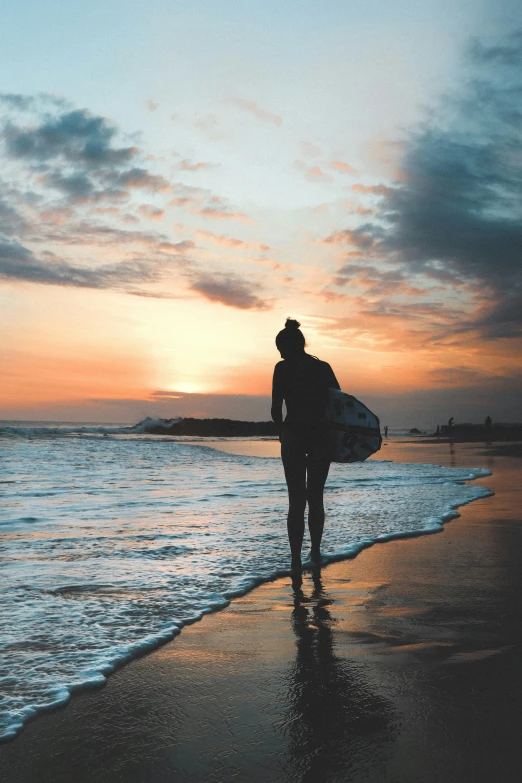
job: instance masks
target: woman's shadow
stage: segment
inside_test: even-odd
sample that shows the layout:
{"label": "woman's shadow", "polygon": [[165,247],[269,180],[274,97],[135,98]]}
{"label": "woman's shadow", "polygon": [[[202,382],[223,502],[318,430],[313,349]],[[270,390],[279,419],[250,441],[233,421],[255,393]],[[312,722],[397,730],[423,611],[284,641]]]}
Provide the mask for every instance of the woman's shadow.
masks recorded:
{"label": "woman's shadow", "polygon": [[389,756],[388,751],[397,732],[396,717],[390,701],[377,694],[377,686],[371,682],[372,669],[361,658],[358,662],[352,657],[343,657],[336,653],[336,642],[333,631],[336,621],[328,610],[333,601],[324,590],[319,568],[311,576],[311,593],[307,596],[298,581],[294,585],[294,609],[292,613],[292,626],[296,639],[296,660],[290,671],[288,686],[288,707],[285,725],[289,741],[289,759],[292,770],[290,780],[319,782],[324,781],[351,780],[353,775],[368,772],[370,767],[375,774]]}

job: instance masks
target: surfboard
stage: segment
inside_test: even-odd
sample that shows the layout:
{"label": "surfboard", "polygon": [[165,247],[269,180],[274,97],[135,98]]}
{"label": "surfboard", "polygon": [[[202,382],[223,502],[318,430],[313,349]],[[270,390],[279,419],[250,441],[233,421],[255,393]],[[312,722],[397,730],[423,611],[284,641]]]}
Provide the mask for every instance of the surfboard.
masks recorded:
{"label": "surfboard", "polygon": [[382,442],[379,418],[356,398],[337,389],[330,388],[328,397],[327,412],[328,419],[331,424],[331,437],[332,461],[344,463],[363,461],[380,449]]}

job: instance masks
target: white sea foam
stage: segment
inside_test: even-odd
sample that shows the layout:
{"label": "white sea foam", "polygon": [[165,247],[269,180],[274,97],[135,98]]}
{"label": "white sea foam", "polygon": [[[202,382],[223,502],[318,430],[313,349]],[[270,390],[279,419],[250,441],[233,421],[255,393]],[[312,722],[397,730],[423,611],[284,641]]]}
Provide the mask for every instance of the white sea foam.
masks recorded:
{"label": "white sea foam", "polygon": [[[100,685],[115,667],[173,637],[187,623],[227,604],[230,599],[273,577],[287,573],[286,486],[278,459],[236,456],[202,446],[120,432],[104,438],[105,431],[73,433],[74,427],[56,427],[28,438],[5,432],[1,444],[4,466],[0,487],[5,502],[0,522],[1,581],[0,594],[0,738],[12,738],[30,716],[67,701],[75,689]],[[377,541],[439,530],[458,506],[490,493],[485,488],[464,483],[489,472],[373,460],[359,464],[333,466],[325,495],[327,512],[324,551],[329,560],[351,556]]]}

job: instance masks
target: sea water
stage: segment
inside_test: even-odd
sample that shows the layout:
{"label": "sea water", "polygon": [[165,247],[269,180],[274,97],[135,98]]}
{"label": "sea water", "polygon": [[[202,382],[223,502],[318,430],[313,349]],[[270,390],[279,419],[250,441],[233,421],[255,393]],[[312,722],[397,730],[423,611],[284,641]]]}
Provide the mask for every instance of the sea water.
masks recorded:
{"label": "sea water", "polygon": [[[141,434],[139,429],[59,426],[0,426],[0,491],[2,502],[0,527],[0,739],[13,737],[29,717],[68,700],[73,690],[102,684],[109,673],[127,660],[172,638],[185,625],[220,607],[264,581],[288,573],[289,556],[285,522],[287,495],[280,459],[228,454],[200,444]],[[487,489],[467,483],[489,471],[390,462],[374,459],[362,463],[332,466],[325,493],[327,521],[322,545],[326,561],[352,556],[373,542],[439,530],[461,505],[489,494]]]}

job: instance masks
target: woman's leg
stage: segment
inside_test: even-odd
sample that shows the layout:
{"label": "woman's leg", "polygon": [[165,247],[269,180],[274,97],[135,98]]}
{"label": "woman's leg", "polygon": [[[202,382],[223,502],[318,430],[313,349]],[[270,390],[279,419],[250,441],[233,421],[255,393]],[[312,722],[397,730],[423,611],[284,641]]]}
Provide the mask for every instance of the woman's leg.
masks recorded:
{"label": "woman's leg", "polygon": [[323,496],[324,488],[328,474],[330,465],[329,461],[311,462],[309,461],[308,465],[307,488],[308,512],[308,525],[311,543],[311,554],[313,560],[320,560],[320,547],[323,533],[325,516]]}
{"label": "woman's leg", "polygon": [[314,561],[320,561],[320,547],[323,533],[325,516],[323,497],[324,489],[330,466],[330,437],[328,429],[321,429],[312,435],[308,444],[307,467],[307,490],[308,512],[308,522],[311,544],[311,556]]}
{"label": "woman's leg", "polygon": [[281,453],[288,490],[289,502],[289,509],[287,519],[287,527],[292,559],[292,568],[301,568],[301,552],[304,533],[304,516],[306,504],[306,453],[298,433],[293,432],[288,428],[284,428],[281,438]]}

